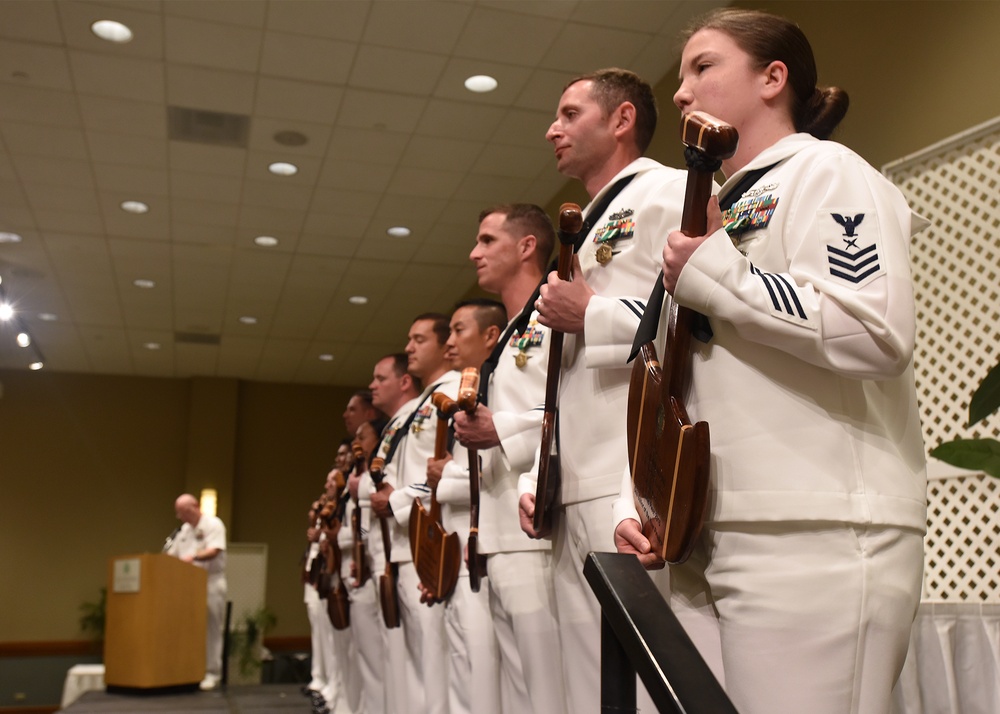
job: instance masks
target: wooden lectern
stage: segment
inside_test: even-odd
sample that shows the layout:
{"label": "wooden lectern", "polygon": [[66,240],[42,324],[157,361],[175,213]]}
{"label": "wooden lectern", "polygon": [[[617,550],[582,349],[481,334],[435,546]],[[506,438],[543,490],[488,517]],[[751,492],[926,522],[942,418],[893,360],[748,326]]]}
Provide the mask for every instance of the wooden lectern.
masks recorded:
{"label": "wooden lectern", "polygon": [[205,570],[165,554],[141,554],[113,557],[109,563],[104,659],[105,663],[105,683],[108,688],[167,688],[197,685],[206,674],[207,574]]}

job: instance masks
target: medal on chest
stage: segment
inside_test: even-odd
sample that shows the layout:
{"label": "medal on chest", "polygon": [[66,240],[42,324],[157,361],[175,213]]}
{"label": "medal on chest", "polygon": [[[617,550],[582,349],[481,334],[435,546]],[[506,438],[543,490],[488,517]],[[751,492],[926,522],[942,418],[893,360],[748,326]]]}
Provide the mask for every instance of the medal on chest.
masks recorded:
{"label": "medal on chest", "polygon": [[528,363],[531,355],[528,350],[541,346],[544,338],[544,332],[539,328],[536,320],[531,320],[523,333],[519,335],[515,333],[511,337],[509,346],[518,349],[518,353],[514,356],[515,366],[519,369],[523,369]]}
{"label": "medal on chest", "polygon": [[596,260],[602,266],[608,265],[616,253],[615,248],[618,241],[634,238],[635,224],[633,218],[634,213],[633,209],[623,209],[610,215],[607,222],[596,230],[594,234],[594,242],[597,246],[595,253]]}

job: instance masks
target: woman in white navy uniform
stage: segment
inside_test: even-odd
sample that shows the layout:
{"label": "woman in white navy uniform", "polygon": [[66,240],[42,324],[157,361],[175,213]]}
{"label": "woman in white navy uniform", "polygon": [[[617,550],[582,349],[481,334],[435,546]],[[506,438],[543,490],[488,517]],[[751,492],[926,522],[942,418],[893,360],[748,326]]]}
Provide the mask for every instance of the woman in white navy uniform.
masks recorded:
{"label": "woman in white navy uniform", "polygon": [[[702,110],[737,128],[740,138],[737,153],[721,165],[726,178],[721,197],[749,171],[770,167],[723,217],[716,198],[709,202],[707,235],[691,238],[673,231],[664,250],[664,286],[678,303],[709,316],[714,338],[695,347],[688,409],[693,421],[708,420],[712,436],[712,486],[705,528],[690,560],[670,569],[672,607],[724,685],[740,714],[829,714],[889,712],[893,685],[903,663],[921,588],[925,502],[924,456],[912,369],[915,321],[907,242],[923,222],[911,212],[900,192],[854,152],[826,139],[847,111],[847,95],[837,88],[819,89],[811,47],[799,28],[783,18],[746,9],[712,12],[693,26],[683,52],[675,102],[683,113]],[[616,546],[653,565],[648,542],[641,534],[627,478],[615,507]]]}

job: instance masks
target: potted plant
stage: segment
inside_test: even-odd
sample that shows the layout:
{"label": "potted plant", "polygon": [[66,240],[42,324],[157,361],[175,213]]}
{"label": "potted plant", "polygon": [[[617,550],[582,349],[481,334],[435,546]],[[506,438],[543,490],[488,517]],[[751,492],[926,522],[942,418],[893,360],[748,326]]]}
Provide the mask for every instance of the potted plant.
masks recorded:
{"label": "potted plant", "polygon": [[[1000,441],[992,438],[977,438],[975,439],[957,439],[940,444],[930,452],[931,456],[958,467],[983,472],[996,478],[1000,478]],[[974,394],[969,405],[969,428],[1000,408],[1000,362],[991,369]]]}
{"label": "potted plant", "polygon": [[236,665],[236,672],[230,667],[229,683],[259,683],[262,663],[269,653],[263,645],[263,639],[266,632],[276,624],[276,616],[265,606],[254,612],[245,614],[241,623],[229,633],[229,645],[230,663]]}

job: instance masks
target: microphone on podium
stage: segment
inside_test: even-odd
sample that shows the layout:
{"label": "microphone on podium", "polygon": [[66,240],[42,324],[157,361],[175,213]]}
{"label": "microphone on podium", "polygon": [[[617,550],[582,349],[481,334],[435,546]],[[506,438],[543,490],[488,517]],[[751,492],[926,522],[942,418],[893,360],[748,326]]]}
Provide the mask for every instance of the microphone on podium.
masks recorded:
{"label": "microphone on podium", "polygon": [[181,528],[179,525],[166,539],[162,549],[162,553],[168,551],[172,545]]}

